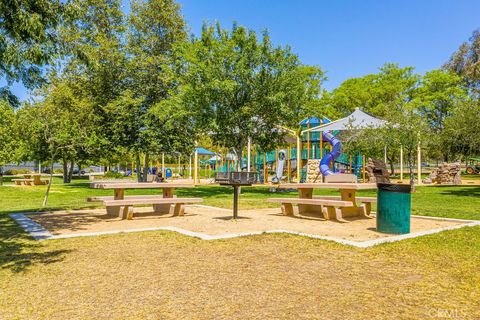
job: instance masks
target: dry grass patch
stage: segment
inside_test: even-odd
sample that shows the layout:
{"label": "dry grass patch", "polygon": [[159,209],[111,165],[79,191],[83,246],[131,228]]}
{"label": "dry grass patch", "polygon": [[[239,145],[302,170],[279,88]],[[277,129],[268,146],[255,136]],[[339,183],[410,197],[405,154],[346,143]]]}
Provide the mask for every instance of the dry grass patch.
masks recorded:
{"label": "dry grass patch", "polygon": [[36,260],[15,269],[15,258],[11,256],[8,264],[2,256],[0,295],[0,318],[75,319],[97,318],[196,319],[257,319],[274,318],[289,319],[308,318],[331,319],[415,319],[426,318],[437,310],[460,310],[467,320],[480,317],[480,227],[463,229],[368,249],[358,249],[318,240],[286,235],[266,235],[207,242],[167,232],[154,232],[46,241],[34,248],[24,247],[21,254],[31,251],[44,254],[54,253],[53,260]]}

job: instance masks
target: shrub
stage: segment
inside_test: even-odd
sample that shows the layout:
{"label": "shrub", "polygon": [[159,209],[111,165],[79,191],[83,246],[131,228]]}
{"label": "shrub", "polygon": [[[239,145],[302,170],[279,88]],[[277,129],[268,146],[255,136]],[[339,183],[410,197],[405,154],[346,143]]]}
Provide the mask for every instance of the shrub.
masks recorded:
{"label": "shrub", "polygon": [[111,178],[118,179],[123,178],[123,174],[117,172],[109,171],[104,174],[105,179],[106,178]]}
{"label": "shrub", "polygon": [[31,170],[27,169],[11,169],[4,171],[4,175],[11,175],[26,174],[31,173]]}

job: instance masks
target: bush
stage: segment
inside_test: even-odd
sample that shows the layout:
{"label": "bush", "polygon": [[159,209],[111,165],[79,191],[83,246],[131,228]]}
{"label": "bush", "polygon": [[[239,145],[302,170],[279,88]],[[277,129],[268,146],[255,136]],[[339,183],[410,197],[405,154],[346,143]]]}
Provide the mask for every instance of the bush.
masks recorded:
{"label": "bush", "polygon": [[104,174],[105,179],[106,178],[111,178],[118,179],[123,178],[123,174],[111,171],[109,171]]}
{"label": "bush", "polygon": [[63,174],[63,169],[54,169],[54,174]]}
{"label": "bush", "polygon": [[31,170],[27,169],[12,169],[4,171],[4,175],[11,175],[26,174],[31,173]]}

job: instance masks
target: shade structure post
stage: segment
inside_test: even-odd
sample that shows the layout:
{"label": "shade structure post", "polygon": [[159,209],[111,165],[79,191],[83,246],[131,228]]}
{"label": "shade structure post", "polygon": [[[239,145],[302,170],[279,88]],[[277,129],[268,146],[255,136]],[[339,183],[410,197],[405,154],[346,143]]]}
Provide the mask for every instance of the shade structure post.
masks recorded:
{"label": "shade structure post", "polygon": [[363,183],[367,182],[365,181],[366,179],[365,164],[366,158],[364,154],[362,157],[362,177]]}
{"label": "shade structure post", "polygon": [[180,176],[181,170],[181,155],[179,152],[178,157],[178,178],[180,178],[181,174]]}
{"label": "shade structure post", "polygon": [[422,184],[421,175],[421,148],[420,141],[419,141],[417,149],[417,182],[418,184]]}
{"label": "shade structure post", "polygon": [[400,180],[403,181],[403,146],[400,146]]}
{"label": "shade structure post", "polygon": [[255,147],[256,146],[252,145],[252,165],[251,169],[248,170],[251,170],[253,172],[255,172]]}
{"label": "shade structure post", "polygon": [[286,158],[287,164],[287,180],[290,184],[291,180],[290,182],[291,163],[291,151],[290,144],[287,148],[287,154]]}
{"label": "shade structure post", "polygon": [[[310,158],[310,142],[311,144],[310,139],[310,131],[308,131],[307,134],[307,158],[306,156],[307,162]],[[308,128],[310,128],[310,124],[309,123]]]}
{"label": "shade structure post", "polygon": [[319,143],[320,149],[319,156],[321,160],[323,157],[323,131],[320,131],[320,145]]}
{"label": "shade structure post", "polygon": [[247,171],[249,171],[251,166],[251,139],[249,136],[247,144]]}
{"label": "shade structure post", "polygon": [[268,183],[268,171],[266,165],[266,160],[267,154],[264,150],[263,168],[264,174],[264,183]]}
{"label": "shade structure post", "polygon": [[166,175],[165,162],[165,155],[166,154],[162,153],[162,175],[164,178],[165,179],[166,179]]}
{"label": "shade structure post", "polygon": [[297,173],[297,182],[299,183],[301,180],[301,161],[302,163],[301,156],[301,140],[300,135],[297,135],[297,155],[296,159]]}
{"label": "shade structure post", "polygon": [[197,148],[195,148],[194,159],[194,183],[195,185],[198,181],[198,152]]}

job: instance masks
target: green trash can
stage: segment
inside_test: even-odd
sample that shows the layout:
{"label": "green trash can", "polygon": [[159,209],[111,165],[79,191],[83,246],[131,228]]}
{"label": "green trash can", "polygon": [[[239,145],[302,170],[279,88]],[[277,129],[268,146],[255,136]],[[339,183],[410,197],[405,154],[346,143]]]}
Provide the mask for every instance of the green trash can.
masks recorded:
{"label": "green trash can", "polygon": [[376,220],[376,226],[378,232],[393,234],[406,234],[410,232],[411,191],[411,185],[401,184],[378,183],[378,198]]}

